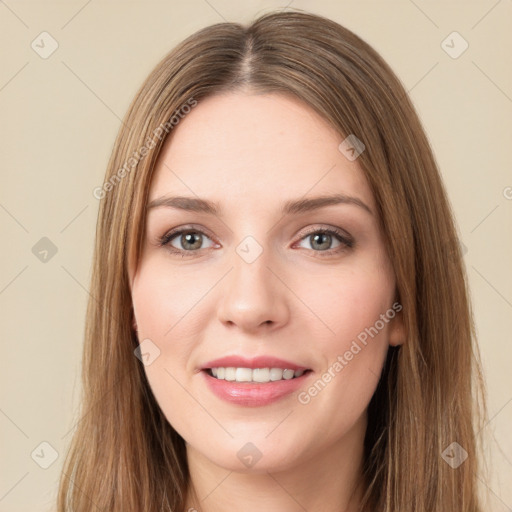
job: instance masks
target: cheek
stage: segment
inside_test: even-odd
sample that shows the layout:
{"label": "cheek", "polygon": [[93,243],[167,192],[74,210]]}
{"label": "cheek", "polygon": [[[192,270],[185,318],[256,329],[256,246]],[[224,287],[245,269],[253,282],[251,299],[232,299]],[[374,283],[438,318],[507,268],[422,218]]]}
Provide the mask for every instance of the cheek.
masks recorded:
{"label": "cheek", "polygon": [[164,258],[148,256],[141,264],[132,288],[132,300],[140,339],[147,338],[162,340],[177,340],[176,332],[180,332],[179,341],[188,337],[188,329],[194,328],[195,323],[190,321],[193,316],[189,314],[196,303],[198,303],[207,290],[206,285],[202,286],[194,275],[189,275],[181,269],[173,269]]}
{"label": "cheek", "polygon": [[186,370],[200,326],[195,322],[190,322],[190,318],[187,314],[200,297],[200,290],[195,290],[193,286],[183,286],[187,281],[182,274],[174,275],[157,260],[149,258],[142,262],[132,288],[132,298],[141,349],[145,346],[152,356],[150,364],[144,364],[144,370],[153,395],[170,424],[181,430],[186,428],[183,411],[193,410],[198,405],[187,391],[188,385]]}
{"label": "cheek", "polygon": [[[317,319],[319,326],[315,328],[320,338],[325,340],[323,346],[328,348],[327,352],[343,349],[345,342],[354,339],[367,329],[371,328],[392,305],[395,285],[392,272],[381,265],[372,264],[343,269],[338,272],[332,270],[327,274],[318,276],[313,280],[307,280],[297,281],[295,290],[308,306]],[[381,321],[378,324],[378,331],[385,331]]]}
{"label": "cheek", "polygon": [[[315,348],[321,356],[323,366],[312,386],[304,389],[298,397],[300,403],[313,408],[318,408],[331,416],[332,429],[348,427],[366,408],[374,392],[379,379],[388,348],[388,336],[390,323],[395,314],[392,308],[394,293],[394,281],[392,273],[383,271],[378,267],[368,266],[360,271],[342,272],[332,275],[329,280],[325,279],[316,280],[316,286],[303,286],[300,293],[311,298],[307,303],[321,321],[315,319]],[[323,283],[322,294],[319,288]]]}
{"label": "cheek", "polygon": [[[181,388],[178,382],[183,382],[183,376],[201,328],[201,324],[193,321],[193,307],[205,293],[193,286],[194,280],[189,280],[182,274],[169,272],[169,266],[163,265],[160,259],[149,257],[141,263],[132,287],[132,298],[138,333],[138,337],[143,352],[144,344],[153,355],[151,363],[144,366],[145,371],[156,398],[160,403],[163,392],[175,400],[180,400]],[[188,281],[191,286],[185,286]]]}

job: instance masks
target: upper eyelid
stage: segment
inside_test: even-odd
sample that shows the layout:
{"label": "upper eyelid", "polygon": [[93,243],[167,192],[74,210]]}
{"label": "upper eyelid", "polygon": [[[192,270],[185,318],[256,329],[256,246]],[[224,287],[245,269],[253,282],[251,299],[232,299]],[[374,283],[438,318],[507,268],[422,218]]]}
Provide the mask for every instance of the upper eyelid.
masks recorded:
{"label": "upper eyelid", "polygon": [[167,231],[163,236],[158,238],[165,238],[169,237],[171,239],[178,235],[182,234],[186,232],[197,232],[203,234],[207,236],[212,240],[216,239],[210,233],[207,229],[203,228],[196,227],[193,225],[184,225],[186,226],[181,226],[171,230]]}

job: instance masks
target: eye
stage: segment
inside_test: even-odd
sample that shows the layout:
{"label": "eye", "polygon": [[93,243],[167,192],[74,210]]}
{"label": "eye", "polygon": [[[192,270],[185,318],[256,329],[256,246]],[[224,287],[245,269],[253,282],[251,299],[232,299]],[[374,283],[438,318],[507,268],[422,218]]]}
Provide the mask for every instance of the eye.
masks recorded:
{"label": "eye", "polygon": [[[184,252],[193,253],[203,248],[203,242],[205,238],[211,241],[211,240],[202,230],[191,228],[182,228],[169,232],[159,239],[159,245],[163,246],[167,246],[170,251],[185,256]],[[211,246],[213,246],[213,241]]]}
{"label": "eye", "polygon": [[[190,256],[202,249],[214,247],[215,243],[202,230],[191,227],[184,227],[184,228],[173,230],[158,238],[158,242],[160,246],[166,246],[171,253],[178,254],[183,257]],[[335,253],[340,253],[354,246],[354,241],[348,233],[336,228],[316,228],[311,230],[299,240],[309,242],[309,247],[305,247],[319,254],[320,257],[330,256]],[[207,247],[202,246],[205,239],[210,240],[211,244]],[[333,243],[337,243],[336,248],[332,248]]]}
{"label": "eye", "polygon": [[[354,241],[351,236],[343,231],[336,228],[317,228],[309,231],[301,240],[309,243],[309,247],[305,247],[319,253],[324,253],[318,255],[321,257],[328,256],[333,254],[342,252],[345,250],[354,246]],[[337,241],[337,246],[332,249],[332,243]]]}

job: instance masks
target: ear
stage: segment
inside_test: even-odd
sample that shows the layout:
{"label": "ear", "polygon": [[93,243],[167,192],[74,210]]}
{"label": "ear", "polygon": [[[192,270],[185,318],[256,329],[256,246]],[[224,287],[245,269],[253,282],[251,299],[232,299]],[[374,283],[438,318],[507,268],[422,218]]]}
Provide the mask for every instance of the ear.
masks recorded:
{"label": "ear", "polygon": [[[405,342],[406,338],[405,325],[404,327],[402,306],[400,305],[400,309],[394,309],[396,313],[394,317],[390,320],[388,328],[389,330],[389,345],[393,346],[397,346],[401,345]],[[399,304],[398,302],[395,302],[395,304]]]}

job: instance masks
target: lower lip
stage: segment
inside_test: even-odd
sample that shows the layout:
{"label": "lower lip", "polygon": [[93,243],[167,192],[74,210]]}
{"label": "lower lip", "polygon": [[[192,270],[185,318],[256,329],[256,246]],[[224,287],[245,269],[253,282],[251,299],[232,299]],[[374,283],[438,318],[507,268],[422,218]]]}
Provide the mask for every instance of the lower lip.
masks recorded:
{"label": "lower lip", "polygon": [[211,391],[218,397],[233,404],[250,407],[264,406],[275,402],[296,391],[304,385],[305,379],[313,372],[308,371],[299,377],[287,380],[271,381],[267,383],[256,383],[229,381],[222,379],[218,379],[210,375],[207,371],[203,370],[202,373]]}

